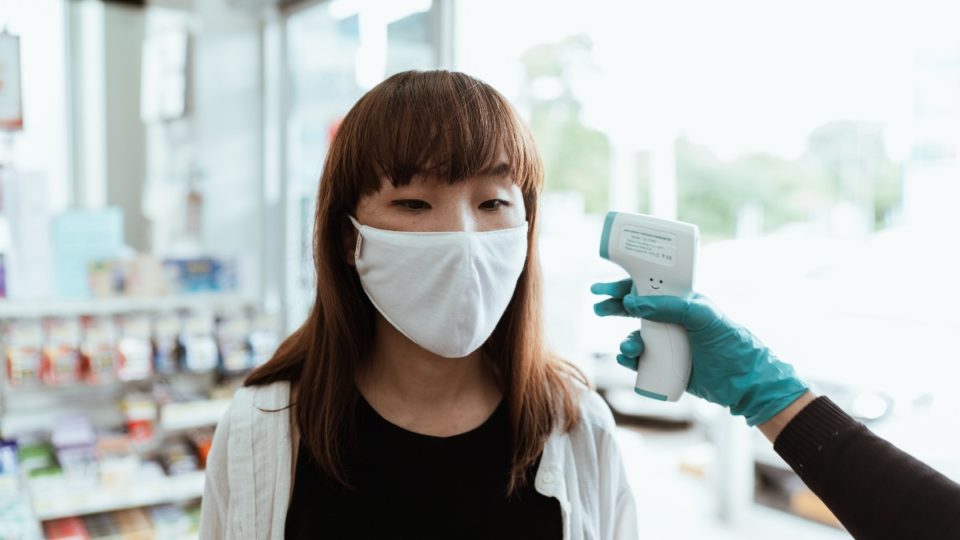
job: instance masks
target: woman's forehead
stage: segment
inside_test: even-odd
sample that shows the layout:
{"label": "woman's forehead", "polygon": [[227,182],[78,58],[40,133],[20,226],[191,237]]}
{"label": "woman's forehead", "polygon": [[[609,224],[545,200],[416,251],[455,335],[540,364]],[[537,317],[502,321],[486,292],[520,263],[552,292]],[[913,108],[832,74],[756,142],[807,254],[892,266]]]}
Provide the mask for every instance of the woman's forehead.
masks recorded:
{"label": "woman's forehead", "polygon": [[491,182],[505,184],[515,183],[513,176],[513,168],[505,161],[501,161],[478,169],[474,173],[462,178],[451,178],[442,174],[428,171],[415,173],[406,177],[398,177],[390,175],[381,175],[380,189],[389,188],[397,189],[409,186],[422,187],[440,187],[467,183],[470,184]]}
{"label": "woman's forehead", "polygon": [[419,174],[412,176],[408,182],[394,183],[387,176],[381,177],[380,192],[389,192],[408,189],[447,190],[453,188],[457,189],[464,188],[477,188],[490,185],[495,186],[510,187],[517,184],[508,170],[504,172],[483,172],[456,181],[452,181],[439,175]]}

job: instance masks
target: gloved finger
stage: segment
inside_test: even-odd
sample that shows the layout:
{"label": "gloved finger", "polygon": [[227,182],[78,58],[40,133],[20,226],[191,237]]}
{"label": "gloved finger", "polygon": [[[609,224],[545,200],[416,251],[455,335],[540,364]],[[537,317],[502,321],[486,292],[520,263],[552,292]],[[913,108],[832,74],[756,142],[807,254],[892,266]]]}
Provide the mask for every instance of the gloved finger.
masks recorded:
{"label": "gloved finger", "polygon": [[633,316],[658,322],[678,324],[683,326],[689,331],[700,331],[723,316],[713,308],[706,298],[696,294],[691,298],[683,298],[672,296],[647,296],[627,295],[622,301],[624,309]]}
{"label": "gloved finger", "polygon": [[644,344],[642,340],[640,329],[629,334],[626,339],[623,340],[620,345],[620,350],[623,355],[634,357],[639,357],[643,352],[644,348]]}
{"label": "gloved finger", "polygon": [[604,295],[608,295],[619,299],[630,293],[633,285],[632,279],[628,278],[615,282],[605,282],[595,283],[591,285],[591,292],[595,294]]}
{"label": "gloved finger", "polygon": [[597,303],[593,306],[595,314],[602,317],[607,316],[632,316],[624,308],[622,301],[620,299],[610,298]]}
{"label": "gloved finger", "polygon": [[618,354],[616,358],[618,363],[623,366],[635,371],[638,370],[639,358],[627,356],[622,354]]}
{"label": "gloved finger", "polygon": [[673,296],[647,296],[627,295],[622,302],[624,309],[633,316],[658,322],[677,324],[683,324],[689,301],[685,299]]}

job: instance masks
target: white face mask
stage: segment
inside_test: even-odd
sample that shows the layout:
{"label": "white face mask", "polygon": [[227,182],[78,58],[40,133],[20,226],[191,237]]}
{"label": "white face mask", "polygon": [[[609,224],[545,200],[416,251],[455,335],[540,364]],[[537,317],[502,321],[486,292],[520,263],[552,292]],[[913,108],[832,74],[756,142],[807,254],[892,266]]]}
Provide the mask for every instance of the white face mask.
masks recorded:
{"label": "white face mask", "polygon": [[384,318],[408,338],[422,347],[440,356],[451,358],[463,357],[478,349],[492,333],[511,299],[518,279],[524,267],[527,250],[527,223],[515,228],[481,232],[407,232],[382,230],[359,224],[351,215],[350,220],[359,231],[355,253],[356,267],[365,292]]}

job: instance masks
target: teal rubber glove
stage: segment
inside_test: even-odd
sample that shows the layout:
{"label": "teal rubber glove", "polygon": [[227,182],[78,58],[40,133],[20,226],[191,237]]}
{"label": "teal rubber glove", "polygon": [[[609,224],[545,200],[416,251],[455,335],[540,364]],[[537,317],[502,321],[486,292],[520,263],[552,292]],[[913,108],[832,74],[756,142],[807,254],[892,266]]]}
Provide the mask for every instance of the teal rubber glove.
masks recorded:
{"label": "teal rubber glove", "polygon": [[[687,299],[671,296],[638,296],[631,293],[632,281],[628,279],[617,282],[592,284],[592,293],[612,296],[594,305],[594,312],[600,316],[631,316],[658,322],[678,324],[686,328],[689,337],[692,356],[692,367],[687,392],[706,400],[729,408],[732,414],[746,417],[748,425],[755,426],[766,422],[808,391],[808,385],[797,376],[792,366],[781,361],[745,328],[734,323],[713,307],[705,297],[695,294]],[[641,360],[644,348],[639,330],[630,334],[620,345],[618,363],[635,370]]]}

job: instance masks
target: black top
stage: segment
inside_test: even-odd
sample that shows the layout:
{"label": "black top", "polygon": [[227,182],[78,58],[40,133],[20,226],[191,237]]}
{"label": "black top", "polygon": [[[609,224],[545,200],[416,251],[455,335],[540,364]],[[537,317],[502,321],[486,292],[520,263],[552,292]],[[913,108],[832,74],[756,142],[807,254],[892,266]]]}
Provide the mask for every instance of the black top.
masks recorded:
{"label": "black top", "polygon": [[845,413],[826,397],[819,397],[800,411],[778,436],[774,448],[810,488],[829,508],[854,538],[875,539],[960,539],[960,485],[882,439]]}
{"label": "black top", "polygon": [[506,498],[506,487],[511,461],[511,440],[506,406],[503,401],[482,425],[468,432],[450,437],[436,437],[413,433],[388,422],[361,397],[356,413],[357,441],[355,450],[348,455],[346,466],[355,490],[348,489],[323,474],[303,444],[299,448],[292,496],[286,519],[285,537],[289,539],[358,538],[425,539],[436,538],[557,539],[562,537],[562,520],[558,500],[540,494],[532,487],[536,466],[530,468],[524,487],[513,496]]}

